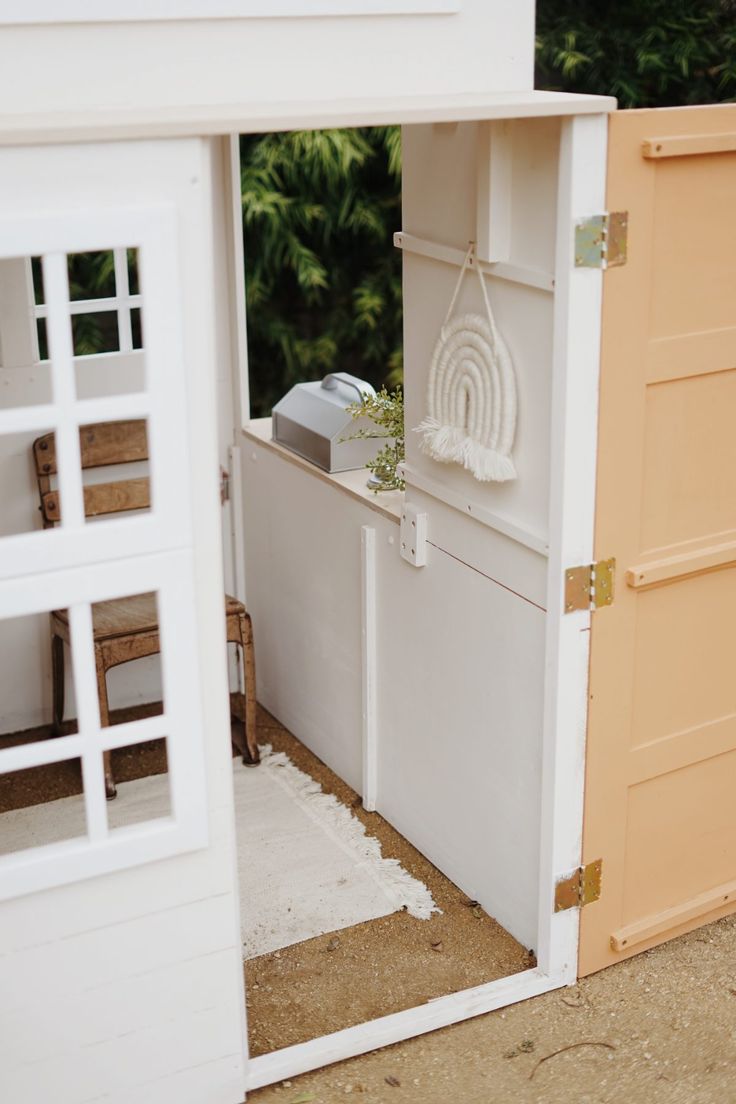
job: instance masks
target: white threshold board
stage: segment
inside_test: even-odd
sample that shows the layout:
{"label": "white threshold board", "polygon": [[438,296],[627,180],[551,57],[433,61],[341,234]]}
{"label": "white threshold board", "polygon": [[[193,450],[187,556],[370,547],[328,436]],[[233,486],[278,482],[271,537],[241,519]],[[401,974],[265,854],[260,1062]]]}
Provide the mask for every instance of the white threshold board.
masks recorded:
{"label": "white threshold board", "polygon": [[550,977],[537,967],[514,975],[430,1001],[425,1004],[367,1022],[303,1043],[272,1052],[249,1060],[246,1069],[246,1090],[250,1091],[340,1061],[496,1010],[569,984],[568,977]]}

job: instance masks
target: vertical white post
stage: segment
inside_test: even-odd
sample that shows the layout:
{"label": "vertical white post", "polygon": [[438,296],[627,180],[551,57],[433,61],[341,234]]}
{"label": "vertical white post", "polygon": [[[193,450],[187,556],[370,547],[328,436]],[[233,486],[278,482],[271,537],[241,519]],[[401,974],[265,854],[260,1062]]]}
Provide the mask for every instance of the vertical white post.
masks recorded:
{"label": "vertical white post", "polygon": [[604,211],[607,149],[607,116],[596,115],[568,118],[562,125],[559,170],[553,352],[552,425],[550,465],[550,539],[543,750],[538,961],[545,973],[576,980],[580,912],[576,908],[554,914],[555,880],[578,867],[581,857],[588,685],[590,611],[564,613],[564,568],[592,562],[593,553],[602,290],[602,270],[574,267],[574,226],[579,218]]}
{"label": "vertical white post", "polygon": [[[229,238],[227,257],[230,293],[228,305],[231,337],[233,417],[235,440],[239,439],[241,426],[250,418],[249,379],[245,295],[245,283],[239,141],[239,134],[233,134],[224,140],[225,164],[225,231]],[[235,443],[229,451],[235,594],[241,601],[246,602],[247,584],[245,559],[244,521],[241,458],[240,447]],[[237,678],[243,678],[240,665]]]}
{"label": "vertical white post", "polygon": [[477,179],[476,255],[479,261],[492,262],[509,261],[511,241],[511,220],[512,156],[511,123],[507,120],[479,123]]}
{"label": "vertical white post", "polygon": [[232,294],[230,308],[234,316],[233,322],[234,354],[233,362],[237,369],[237,384],[235,388],[236,412],[240,425],[250,419],[249,372],[247,338],[245,274],[243,238],[241,181],[241,169],[238,134],[231,134],[229,138],[229,174],[226,178],[229,203],[229,213],[228,224],[231,236],[230,258]]}
{"label": "vertical white post", "polygon": [[230,477],[230,496],[233,513],[234,576],[235,588],[235,596],[241,601],[246,602],[246,582],[243,499],[242,466],[242,456],[240,446],[234,445],[229,448]]}
{"label": "vertical white post", "polygon": [[68,270],[66,253],[56,253],[43,255],[43,274],[47,314],[47,332],[52,369],[53,398],[56,409],[55,437],[62,526],[66,528],[82,528],[85,520],[81,470],[81,453],[78,427],[75,416],[76,387],[74,373],[74,359],[69,302]]}
{"label": "vertical white post", "polygon": [[362,796],[363,806],[366,811],[375,811],[377,798],[377,723],[376,680],[377,661],[376,644],[376,573],[375,528],[367,526],[361,526],[362,633],[362,732],[363,774]]}
{"label": "vertical white post", "polygon": [[127,248],[117,248],[113,250],[115,281],[115,294],[118,301],[117,312],[117,317],[119,348],[120,352],[131,352],[133,348],[128,267],[127,260]]}
{"label": "vertical white post", "polygon": [[82,767],[84,796],[88,834],[91,841],[98,841],[107,837],[108,831],[102,752],[99,747],[100,721],[99,703],[93,645],[93,622],[90,604],[73,604],[69,611],[72,664],[79,733],[83,741]]}

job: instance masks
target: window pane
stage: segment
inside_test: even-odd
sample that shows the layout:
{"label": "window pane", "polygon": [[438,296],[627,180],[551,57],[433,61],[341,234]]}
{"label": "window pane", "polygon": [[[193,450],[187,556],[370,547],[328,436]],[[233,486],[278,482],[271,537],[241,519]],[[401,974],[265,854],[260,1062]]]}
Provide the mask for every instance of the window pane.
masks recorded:
{"label": "window pane", "polygon": [[[34,531],[43,528],[43,515],[40,507],[50,505],[47,493],[56,489],[56,463],[52,450],[41,451],[42,434],[34,431],[16,434],[0,434],[0,538]],[[34,452],[34,441],[40,442]],[[56,493],[56,508],[58,508],[58,493]]]}
{"label": "window pane", "polygon": [[71,318],[72,326],[74,356],[88,356],[119,351],[120,345],[118,330],[118,317],[116,311],[105,311],[101,312],[74,314]]}
{"label": "window pane", "polygon": [[38,327],[35,315],[31,257],[0,258],[0,410],[52,402],[51,376],[49,366],[40,362],[47,356],[45,326]]}
{"label": "window pane", "polygon": [[117,799],[108,806],[108,822],[110,829],[117,829],[171,815],[171,802],[166,745],[166,738],[113,750],[112,765],[117,788]]}
{"label": "window pane", "polygon": [[31,260],[33,285],[35,304],[40,305],[45,303],[45,298],[43,280],[42,266],[40,257],[33,257]]}
{"label": "window pane", "polygon": [[131,324],[133,349],[143,349],[143,337],[141,311],[140,308],[133,308],[131,311]]}
{"label": "window pane", "polygon": [[127,250],[128,275],[129,285],[129,294],[136,295],[140,293],[138,272],[138,250],[132,248]]}
{"label": "window pane", "polygon": [[105,674],[106,700],[100,700],[101,723],[103,727],[118,725],[161,714],[163,710],[163,693],[161,659],[159,649],[157,594],[152,592],[147,594],[129,595],[93,605],[93,617],[96,636],[105,636],[110,639],[103,652],[107,668]]}
{"label": "window pane", "polygon": [[113,298],[116,293],[113,251],[108,251],[68,254],[68,264],[70,296],[71,301],[99,298]]}
{"label": "window pane", "polygon": [[87,832],[80,759],[73,759],[68,761],[33,767],[0,776],[0,854],[4,855],[30,848],[86,836]]}
{"label": "window pane", "polygon": [[80,444],[82,460],[86,520],[90,523],[102,523],[128,515],[150,511],[150,485],[148,455],[148,428],[145,418],[84,425],[80,427]]}
{"label": "window pane", "polygon": [[[63,759],[63,748],[68,745],[65,738],[77,732],[70,646],[59,637],[53,648],[50,610],[42,613],[0,620],[0,653],[3,657],[0,673],[0,694],[3,708],[0,712],[0,854],[86,835],[81,764],[79,757]],[[41,749],[50,762],[8,771],[8,755],[22,750],[31,753]],[[66,625],[54,619],[58,631],[66,632]],[[58,726],[53,724],[55,715],[62,721]]]}
{"label": "window pane", "polygon": [[38,348],[39,361],[49,361],[49,353],[46,323],[46,319],[42,317],[36,320]]}

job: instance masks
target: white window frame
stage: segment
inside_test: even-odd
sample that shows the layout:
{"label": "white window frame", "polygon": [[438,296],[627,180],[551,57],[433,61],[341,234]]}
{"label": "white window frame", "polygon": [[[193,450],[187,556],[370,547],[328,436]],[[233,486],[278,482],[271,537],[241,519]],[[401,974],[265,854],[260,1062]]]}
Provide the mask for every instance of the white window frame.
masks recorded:
{"label": "white window frame", "polygon": [[[0,749],[0,774],[76,759],[81,759],[87,835],[0,856],[0,900],[156,860],[208,845],[203,749],[191,718],[203,716],[196,680],[181,673],[196,671],[197,658],[191,554],[184,550],[154,558],[132,559],[0,583],[0,606],[5,617],[34,615],[60,608],[69,609],[74,685],[78,716],[78,733]],[[164,711],[152,717],[102,728],[100,722],[90,604],[118,596],[157,590],[164,704]],[[109,829],[101,752],[166,738],[171,815],[113,830]]]}
{"label": "white window frame", "polygon": [[97,0],[92,11],[88,0],[0,0],[0,24],[68,23],[73,22],[113,22],[245,18],[356,16],[413,14],[420,15],[458,13],[462,0],[208,0],[127,0],[126,4],[117,0]]}
{"label": "white window frame", "polygon": [[[108,209],[95,212],[70,211],[61,215],[0,219],[0,255],[6,257],[93,252],[118,247],[138,246],[140,286],[145,303],[145,354],[147,385],[141,392],[77,400],[74,391],[74,357],[68,319],[69,299],[56,320],[50,309],[47,322],[50,349],[64,345],[64,365],[56,353],[51,354],[54,402],[0,410],[0,434],[56,431],[60,487],[64,513],[62,524],[54,529],[3,538],[0,560],[0,579],[47,570],[50,561],[58,569],[119,558],[121,548],[129,544],[133,528],[137,556],[191,545],[191,521],[188,495],[181,473],[186,470],[187,448],[184,433],[185,407],[181,371],[182,362],[178,284],[176,215],[174,209],[163,206],[144,209]],[[77,425],[140,418],[148,419],[152,509],[147,513],[112,519],[90,526],[84,525],[81,482],[65,488],[64,457],[68,455],[67,471],[79,466]],[[45,297],[51,301],[50,280],[66,281],[66,264],[44,268]]]}
{"label": "white window frame", "polygon": [[[132,311],[141,307],[142,298],[140,294],[131,295],[127,257],[127,249],[119,247],[112,250],[113,256],[115,292],[114,296],[69,301],[69,314],[74,315],[95,314],[114,311],[117,315],[118,349],[106,355],[114,355],[139,351],[134,349],[132,333]],[[46,302],[34,303],[34,316],[37,321],[48,317]],[[76,359],[83,359],[83,355],[75,354]]]}
{"label": "white window frame", "polygon": [[[63,519],[58,527],[0,538],[0,610],[3,618],[22,617],[56,609],[69,609],[78,733],[0,750],[0,773],[77,758],[82,760],[87,836],[16,852],[0,858],[0,899],[150,861],[207,845],[207,812],[202,734],[205,716],[199,687],[191,493],[187,481],[187,426],[181,329],[176,209],[165,206],[59,211],[54,214],[0,218],[0,257],[42,256],[53,397],[51,403],[0,410],[0,434],[54,431]],[[115,249],[122,252],[137,247],[141,295],[146,311],[145,390],[97,399],[77,399],[68,282],[67,254]],[[152,591],[157,592],[164,704],[161,716],[101,728],[93,648],[92,603]],[[132,418],[147,418],[152,506],[148,513],[90,523],[85,521],[79,434],[79,425]],[[166,741],[172,815],[111,832],[106,819],[102,751],[164,737]]]}

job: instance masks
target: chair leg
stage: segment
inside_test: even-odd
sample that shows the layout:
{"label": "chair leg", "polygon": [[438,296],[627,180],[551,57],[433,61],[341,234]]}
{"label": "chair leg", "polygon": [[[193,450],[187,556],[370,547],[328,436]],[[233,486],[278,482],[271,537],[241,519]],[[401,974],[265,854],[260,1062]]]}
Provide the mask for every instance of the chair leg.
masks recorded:
{"label": "chair leg", "polygon": [[52,652],[52,731],[54,736],[61,736],[65,701],[64,649],[63,640],[58,634],[52,632],[51,642]]}
{"label": "chair leg", "polygon": [[[101,727],[109,726],[109,707],[106,682],[106,673],[102,651],[101,647],[95,646],[95,656],[97,677],[98,695]],[[108,801],[114,799],[117,794],[111,763],[111,751],[104,751],[103,757],[106,797]]]}
{"label": "chair leg", "polygon": [[245,708],[244,713],[244,743],[243,764],[254,766],[260,763],[260,756],[257,742],[256,719],[256,696],[255,663],[252,622],[249,614],[245,613],[240,618],[240,629],[243,655]]}

